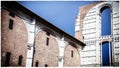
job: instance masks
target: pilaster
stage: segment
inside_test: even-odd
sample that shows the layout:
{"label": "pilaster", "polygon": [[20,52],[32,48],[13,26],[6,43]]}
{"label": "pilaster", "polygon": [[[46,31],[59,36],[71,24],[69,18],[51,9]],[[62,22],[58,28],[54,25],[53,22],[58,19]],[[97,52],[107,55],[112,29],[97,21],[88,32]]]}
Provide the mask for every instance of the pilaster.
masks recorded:
{"label": "pilaster", "polygon": [[28,48],[27,55],[26,63],[26,67],[32,67],[33,59],[34,45],[34,40],[35,36],[34,38],[35,34],[34,31],[35,33],[35,19],[30,23],[28,25],[28,29],[29,27],[28,32],[28,46],[27,44]]}

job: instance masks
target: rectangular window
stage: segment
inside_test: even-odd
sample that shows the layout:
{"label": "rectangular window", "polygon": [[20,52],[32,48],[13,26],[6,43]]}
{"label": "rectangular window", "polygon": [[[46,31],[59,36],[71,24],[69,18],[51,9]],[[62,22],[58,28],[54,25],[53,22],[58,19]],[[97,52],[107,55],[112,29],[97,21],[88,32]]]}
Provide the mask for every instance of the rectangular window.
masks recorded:
{"label": "rectangular window", "polygon": [[18,59],[18,65],[22,65],[22,60],[23,58],[21,54]]}
{"label": "rectangular window", "polygon": [[48,32],[46,32],[46,35],[50,36],[50,33]]}
{"label": "rectangular window", "polygon": [[73,57],[73,51],[71,51],[71,57]]}
{"label": "rectangular window", "polygon": [[49,44],[49,38],[47,38],[46,43],[47,47]]}
{"label": "rectangular window", "polygon": [[13,21],[14,20],[10,19],[9,24],[9,29],[11,29],[12,31],[13,27]]}
{"label": "rectangular window", "polygon": [[6,67],[10,65],[10,63],[11,53],[9,52],[6,53],[5,65]]}
{"label": "rectangular window", "polygon": [[84,35],[83,38],[84,40]]}
{"label": "rectangular window", "polygon": [[10,11],[9,16],[14,17],[15,17],[15,14],[11,12]]}
{"label": "rectangular window", "polygon": [[35,63],[35,67],[38,67],[39,62],[37,60]]}
{"label": "rectangular window", "polygon": [[48,67],[47,63],[46,65],[45,63],[45,67]]}

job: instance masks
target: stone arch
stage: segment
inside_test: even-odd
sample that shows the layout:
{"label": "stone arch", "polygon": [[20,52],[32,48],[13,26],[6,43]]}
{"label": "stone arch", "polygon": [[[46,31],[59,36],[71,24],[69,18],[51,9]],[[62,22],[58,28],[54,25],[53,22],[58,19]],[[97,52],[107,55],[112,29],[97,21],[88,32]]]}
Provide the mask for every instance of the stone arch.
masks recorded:
{"label": "stone arch", "polygon": [[[71,43],[70,43],[65,47],[64,54],[64,65],[63,63],[64,67],[69,67],[67,66],[73,67],[80,66],[80,56],[79,51],[75,46],[75,44]],[[72,55],[72,53],[73,53],[73,54]]]}
{"label": "stone arch", "polygon": [[112,40],[102,40],[104,41],[100,41],[99,44],[108,42],[112,42]]}
{"label": "stone arch", "polygon": [[112,6],[111,2],[105,2],[101,3],[95,6],[97,9],[98,7],[98,12],[101,12],[102,7],[104,9],[108,7],[112,10],[110,11],[113,12]]}
{"label": "stone arch", "polygon": [[101,14],[104,10],[104,9],[109,8],[110,8],[110,9],[112,13],[112,9],[111,6],[106,5],[102,7],[101,8],[100,10],[99,10]]}
{"label": "stone arch", "polygon": [[[4,62],[5,58],[4,53],[9,51],[10,52],[12,53],[11,57],[13,58],[10,62],[10,66],[18,66],[18,64],[16,60],[18,60],[18,56],[20,55],[24,55],[22,56],[26,58],[23,58],[23,64],[20,66],[25,66],[26,64],[27,50],[28,36],[28,32],[25,24],[22,18],[18,17],[15,13],[15,17],[13,17],[9,15],[10,11],[3,9],[1,10],[2,14],[1,19],[2,17],[1,26],[1,36],[2,34],[1,40],[2,44],[1,45],[1,50],[2,58],[1,56],[2,60],[1,59],[2,63],[1,65],[4,66]],[[10,18],[13,22],[13,28],[11,29],[7,28],[9,27],[9,22]]]}
{"label": "stone arch", "polygon": [[[110,15],[110,19],[111,17],[110,22],[111,26],[110,27],[110,32],[111,30],[110,34],[114,33],[111,31],[113,31],[112,28],[113,23],[112,20],[113,19],[112,16],[112,10],[113,12],[111,4],[107,4],[109,3],[102,5],[99,9],[99,11],[101,19],[101,24],[102,26],[100,27],[102,28],[103,25],[102,25],[102,19],[103,19],[101,15],[104,10],[108,8],[110,8],[110,12],[111,10]],[[102,29],[101,29],[101,36],[103,34]]]}
{"label": "stone arch", "polygon": [[[39,63],[38,67],[45,67],[45,64],[49,65],[47,66],[49,67],[53,66],[51,67],[57,67],[58,65],[58,61],[59,51],[58,44],[56,40],[54,35],[52,34],[51,33],[49,30],[44,29],[40,30],[39,29],[39,33],[38,31],[37,34],[35,38],[35,51],[34,55],[33,66],[35,66],[36,59],[37,61],[38,59]],[[50,36],[46,35],[47,30],[48,31],[50,32],[50,35],[48,35]],[[49,38],[48,42],[49,40],[48,45],[46,44],[47,40],[47,39],[48,38]]]}
{"label": "stone arch", "polygon": [[113,28],[112,30],[113,24],[113,13],[112,15],[113,11],[112,3],[110,2],[103,2],[105,3],[101,3],[96,6],[98,9],[98,11],[101,15],[101,10],[103,10],[107,8],[108,6],[110,8],[111,12],[111,24],[110,22],[111,26],[111,35],[113,32]]}
{"label": "stone arch", "polygon": [[44,28],[40,28],[37,32],[35,38],[39,32],[42,31],[48,32],[55,37],[58,35],[53,31],[50,29],[46,27],[42,27]]}

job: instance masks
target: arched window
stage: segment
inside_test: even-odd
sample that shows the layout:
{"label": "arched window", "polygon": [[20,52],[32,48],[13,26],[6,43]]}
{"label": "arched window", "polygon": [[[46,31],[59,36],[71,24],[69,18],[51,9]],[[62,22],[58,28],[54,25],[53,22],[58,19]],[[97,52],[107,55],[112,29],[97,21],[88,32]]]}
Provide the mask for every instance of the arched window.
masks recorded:
{"label": "arched window", "polygon": [[21,54],[18,59],[18,65],[22,65],[22,60],[23,58]]}
{"label": "arched window", "polygon": [[102,30],[101,29],[102,36],[107,35],[111,35],[111,11],[110,7],[106,6],[100,9],[102,10],[100,10],[101,16],[101,28]]}
{"label": "arched window", "polygon": [[[110,35],[111,35],[111,11],[110,7],[106,6],[102,7],[100,11],[101,15],[101,36]],[[109,42],[104,42],[106,43],[102,43],[102,52],[101,50],[102,56],[101,55],[102,59],[101,58],[102,62],[102,65],[105,66],[110,66],[110,64],[112,61],[111,60],[112,52],[111,43],[109,46]]]}

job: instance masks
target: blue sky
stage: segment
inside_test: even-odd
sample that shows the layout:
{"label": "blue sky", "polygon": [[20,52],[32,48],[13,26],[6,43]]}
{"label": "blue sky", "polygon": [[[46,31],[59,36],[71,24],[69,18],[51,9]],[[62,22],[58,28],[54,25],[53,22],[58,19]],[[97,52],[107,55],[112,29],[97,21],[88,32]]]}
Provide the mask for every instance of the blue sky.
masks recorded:
{"label": "blue sky", "polygon": [[36,14],[40,16],[51,23],[59,28],[72,36],[74,36],[75,26],[75,19],[79,11],[79,7],[89,4],[91,4],[95,2],[96,1],[20,1],[18,2],[24,6],[29,9]]}

